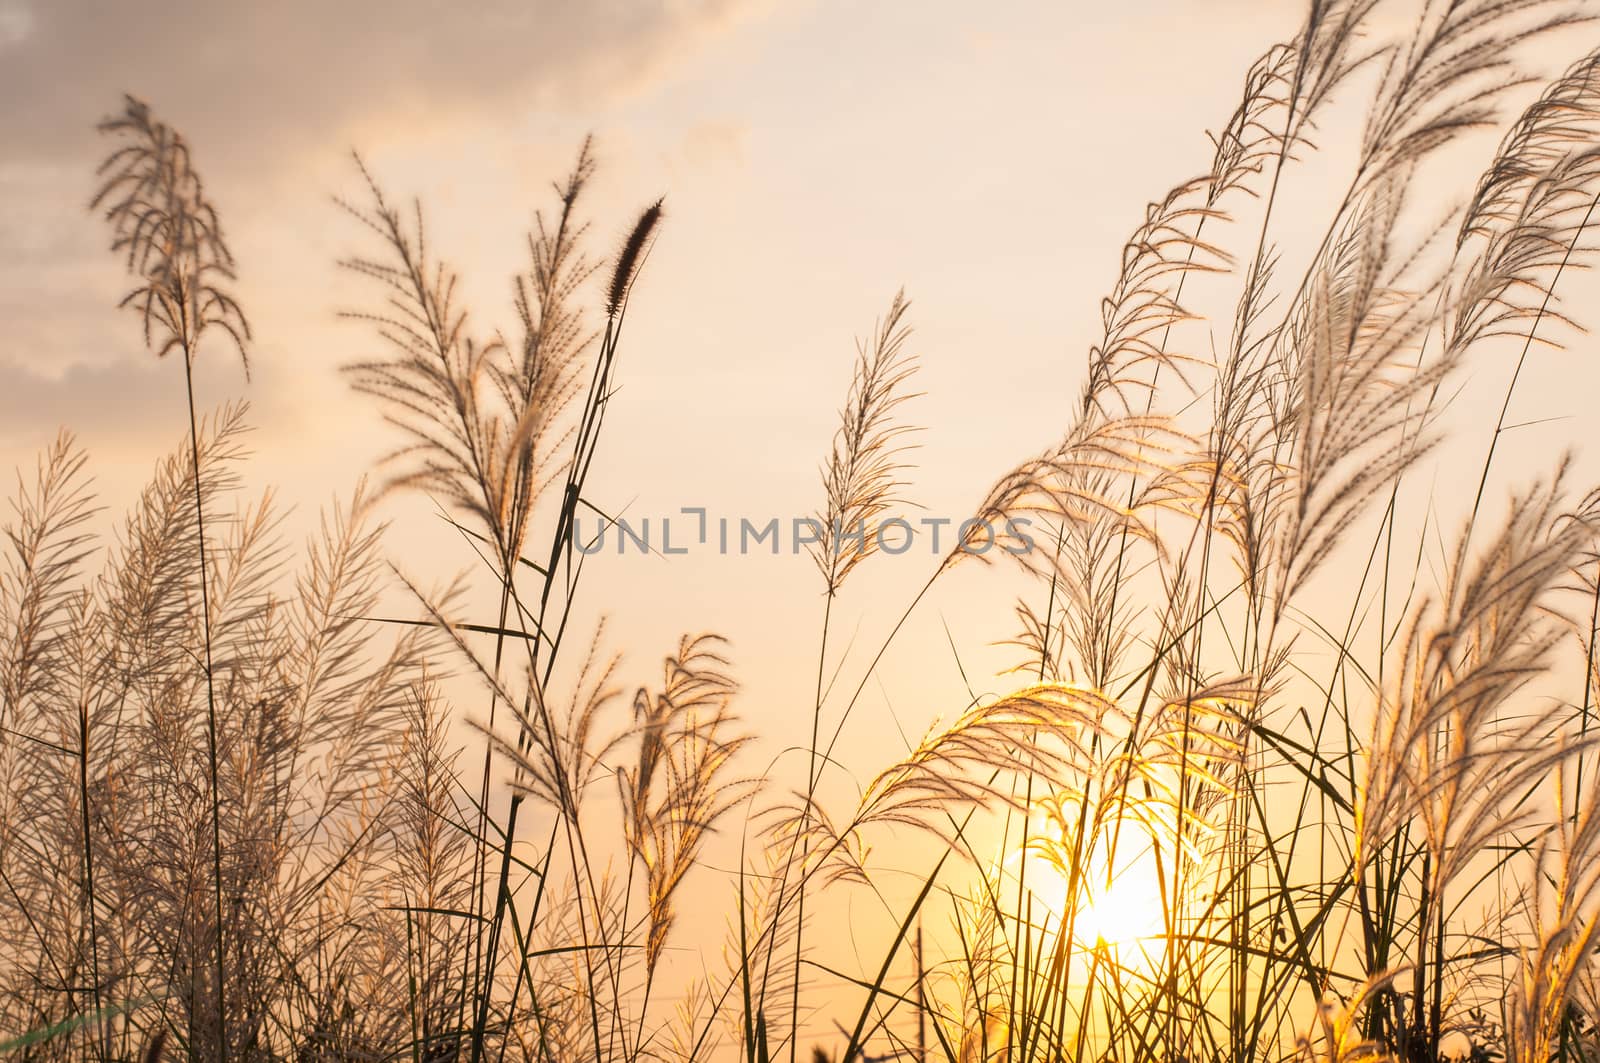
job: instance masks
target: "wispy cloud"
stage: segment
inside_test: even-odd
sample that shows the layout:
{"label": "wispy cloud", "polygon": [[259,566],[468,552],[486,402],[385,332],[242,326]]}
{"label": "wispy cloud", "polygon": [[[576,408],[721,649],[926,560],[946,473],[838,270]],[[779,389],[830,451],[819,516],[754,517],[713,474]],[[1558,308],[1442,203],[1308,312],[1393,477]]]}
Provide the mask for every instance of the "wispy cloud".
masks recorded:
{"label": "wispy cloud", "polygon": [[[168,365],[146,358],[138,360],[122,359],[100,365],[77,363],[58,376],[21,364],[0,362],[0,417],[7,443],[30,448],[62,425],[101,441],[166,443],[183,396],[172,384],[181,377],[167,375]],[[181,369],[172,365],[173,373],[181,375]]]}
{"label": "wispy cloud", "polygon": [[13,159],[38,161],[80,154],[90,126],[126,90],[148,98],[208,151],[208,164],[258,168],[291,163],[295,154],[331,140],[343,148],[363,122],[381,114],[384,121],[442,119],[465,109],[493,106],[514,111],[581,101],[588,108],[641,87],[695,51],[698,44],[751,10],[751,0],[688,0],[648,4],[622,0],[562,4],[503,0],[448,6],[433,0],[361,0],[333,5],[304,0],[229,7],[225,17],[202,0],[107,5],[87,0],[0,0],[0,98],[31,101],[0,114],[0,129]]}

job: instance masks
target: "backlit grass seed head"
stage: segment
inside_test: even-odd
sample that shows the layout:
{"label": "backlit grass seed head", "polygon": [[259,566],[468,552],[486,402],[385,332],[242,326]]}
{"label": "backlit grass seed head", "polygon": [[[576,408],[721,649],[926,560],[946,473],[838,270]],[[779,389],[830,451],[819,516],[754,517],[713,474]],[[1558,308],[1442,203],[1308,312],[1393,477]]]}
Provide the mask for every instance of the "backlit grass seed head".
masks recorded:
{"label": "backlit grass seed head", "polygon": [[191,358],[203,333],[213,326],[229,334],[247,370],[251,330],[241,308],[224,285],[235,281],[234,259],[226,243],[215,207],[207,197],[185,138],[155,117],[147,103],[127,95],[122,113],[99,123],[99,131],[125,141],[107,156],[96,172],[101,181],[89,209],[103,211],[113,231],[112,251],[125,255],[126,267],[139,281],[120,303],[137,309],[142,316],[145,342],[161,357],[178,348]]}
{"label": "backlit grass seed head", "polygon": [[607,313],[613,316],[619,312],[639,269],[651,238],[662,217],[664,200],[658,200],[642,212],[619,254],[608,291]]}
{"label": "backlit grass seed head", "polygon": [[884,527],[884,514],[902,500],[900,493],[907,485],[902,478],[911,467],[903,458],[914,447],[905,438],[917,429],[896,416],[903,404],[919,394],[907,391],[907,384],[918,368],[917,357],[904,349],[912,331],[904,319],[910,305],[901,289],[869,341],[858,341],[858,355],[847,399],[841,410],[832,448],[822,469],[826,503],[816,516],[821,532],[810,552],[825,580],[828,594],[833,595],[854,568],[877,550]]}

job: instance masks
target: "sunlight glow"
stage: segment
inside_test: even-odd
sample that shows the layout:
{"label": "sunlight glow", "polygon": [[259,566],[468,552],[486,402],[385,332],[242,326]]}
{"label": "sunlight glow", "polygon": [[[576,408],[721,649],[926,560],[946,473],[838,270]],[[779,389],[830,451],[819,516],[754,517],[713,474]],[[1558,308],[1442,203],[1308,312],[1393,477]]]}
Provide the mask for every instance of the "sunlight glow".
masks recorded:
{"label": "sunlight glow", "polygon": [[[1102,950],[1121,967],[1150,971],[1165,954],[1166,932],[1160,864],[1148,826],[1127,820],[1117,844],[1115,867],[1107,874],[1109,839],[1099,840],[1088,856],[1085,872],[1074,897],[1070,897],[1064,847],[1059,838],[1048,838],[1049,827],[1039,823],[1034,837],[1045,836],[1042,853],[1038,848],[1012,856],[1013,873],[1022,874],[1029,895],[1048,909],[1052,936],[1070,917],[1074,944],[1086,951]],[[1044,922],[1035,912],[1035,922]]]}
{"label": "sunlight glow", "polygon": [[1080,907],[1074,926],[1074,936],[1081,944],[1122,946],[1154,940],[1158,946],[1165,933],[1161,889],[1153,854],[1147,845],[1141,855],[1125,861],[1119,860],[1119,866],[1108,882],[1099,873],[1090,879],[1088,893]]}

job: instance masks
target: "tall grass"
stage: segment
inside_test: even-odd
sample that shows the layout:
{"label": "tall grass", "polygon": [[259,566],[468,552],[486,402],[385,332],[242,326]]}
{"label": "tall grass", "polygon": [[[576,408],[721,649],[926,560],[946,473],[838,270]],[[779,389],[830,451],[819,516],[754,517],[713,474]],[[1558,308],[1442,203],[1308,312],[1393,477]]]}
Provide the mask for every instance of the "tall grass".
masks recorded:
{"label": "tall grass", "polygon": [[[852,649],[832,639],[884,526],[908,494],[913,334],[903,293],[861,343],[823,472],[813,555],[822,583],[815,658],[795,662],[809,739],[771,780],[759,779],[725,639],[686,634],[630,697],[602,629],[584,630],[585,517],[609,524],[595,470],[620,381],[631,294],[671,223],[660,200],[641,209],[612,255],[595,257],[585,211],[596,159],[588,143],[536,223],[503,329],[471,317],[415,203],[398,207],[359,159],[364,198],[342,204],[370,246],[342,264],[371,282],[371,304],[347,310],[371,346],[347,371],[401,439],[374,490],[333,511],[298,556],[283,542],[271,497],[240,503],[246,407],[195,410],[192,363],[205,334],[250,340],[219,221],[186,142],[131,98],[113,121],[100,194],[151,348],[184,356],[189,430],[108,542],[96,539],[86,457],[65,432],[17,490],[0,593],[0,1049],[27,1059],[672,1059],[977,1061],[1479,1059],[1588,1061],[1600,1054],[1600,840],[1594,714],[1600,605],[1600,491],[1574,487],[1570,461],[1502,489],[1508,416],[1529,359],[1579,334],[1561,296],[1600,242],[1600,52],[1545,84],[1521,67],[1531,44],[1574,46],[1593,30],[1584,7],[1545,0],[1434,0],[1391,39],[1378,0],[1314,0],[1299,31],[1253,64],[1206,167],[1153,202],[1125,248],[1059,442],[1002,474],[889,628]],[[954,698],[948,717],[840,800],[847,735],[888,651],[955,572],[1016,563],[1022,585],[1007,690]],[[386,564],[372,509],[392,491],[428,496],[483,579],[492,613],[477,617],[475,586]],[[813,925],[864,889],[890,914],[865,962]],[[691,974],[667,959],[707,897],[726,907],[727,949]],[[1492,426],[1453,418],[1449,400],[1476,366],[1508,366]],[[1460,496],[1417,499],[1430,460],[1468,452]],[[1313,166],[1333,191],[1296,199]],[[410,612],[379,607],[384,587],[403,589]],[[918,867],[886,865],[883,850],[927,855]]]}

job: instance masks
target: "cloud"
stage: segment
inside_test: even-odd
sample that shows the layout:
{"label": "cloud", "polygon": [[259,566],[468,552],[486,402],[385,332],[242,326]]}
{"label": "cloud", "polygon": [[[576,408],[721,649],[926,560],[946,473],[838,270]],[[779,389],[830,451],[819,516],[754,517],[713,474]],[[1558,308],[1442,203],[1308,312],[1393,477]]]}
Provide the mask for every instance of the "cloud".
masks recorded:
{"label": "cloud", "polygon": [[[175,445],[187,434],[187,409],[181,356],[174,354],[161,359],[136,346],[139,325],[132,315],[117,315],[115,321],[130,338],[121,344],[121,353],[97,360],[50,364],[0,356],[0,447],[33,449],[65,426],[99,453],[130,452],[146,454]],[[224,342],[204,343],[195,365],[196,405],[202,415],[229,401],[247,400],[254,412],[268,411],[277,431],[290,439],[307,431],[306,412],[337,379],[305,381],[279,359],[260,359],[247,382],[235,353]]]}
{"label": "cloud", "polygon": [[14,161],[35,163],[94,156],[92,124],[115,107],[124,90],[142,96],[205,150],[206,163],[257,172],[292,165],[295,154],[321,144],[349,145],[373,119],[389,127],[439,120],[469,110],[519,114],[580,104],[589,115],[603,102],[643,87],[747,10],[752,0],[488,0],[454,5],[438,0],[357,0],[332,5],[315,0],[219,5],[201,0],[108,4],[95,0],[0,0],[0,98],[28,102],[0,114],[0,132]]}
{"label": "cloud", "polygon": [[[95,188],[94,163],[107,151],[93,125],[119,107],[123,91],[142,96],[196,145],[200,166],[213,188],[225,188],[224,211],[238,253],[249,249],[237,239],[292,228],[297,247],[316,240],[330,212],[322,183],[333,165],[347,173],[346,149],[415,143],[462,120],[522,129],[530,114],[548,112],[557,126],[592,123],[609,102],[647,88],[764,0],[494,0],[465,4],[431,0],[286,0],[218,5],[205,0],[105,4],[100,0],[0,0],[0,98],[16,102],[0,110],[0,286],[0,319],[11,323],[0,345],[0,364],[27,365],[36,377],[0,367],[0,413],[29,420],[67,415],[61,375],[87,393],[129,386],[129,401],[156,397],[125,361],[138,350],[137,323],[111,311],[129,283],[106,249],[109,236],[84,210]],[[525,137],[501,137],[506,153],[527,149]],[[255,290],[245,291],[252,310],[263,304]]]}
{"label": "cloud", "polygon": [[99,445],[124,445],[178,437],[178,416],[184,413],[180,364],[148,358],[138,360],[124,359],[100,365],[76,364],[57,377],[17,364],[0,363],[0,425],[4,425],[5,442],[12,448],[35,445],[63,425]]}
{"label": "cloud", "polygon": [[54,164],[0,164],[0,263],[0,321],[8,322],[0,343],[0,361],[26,361],[48,374],[58,374],[68,364],[79,362],[101,363],[125,355],[138,346],[137,323],[112,310],[129,287],[118,260],[106,251],[108,236],[84,211],[93,184],[89,167]]}

